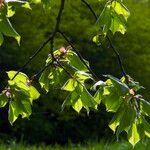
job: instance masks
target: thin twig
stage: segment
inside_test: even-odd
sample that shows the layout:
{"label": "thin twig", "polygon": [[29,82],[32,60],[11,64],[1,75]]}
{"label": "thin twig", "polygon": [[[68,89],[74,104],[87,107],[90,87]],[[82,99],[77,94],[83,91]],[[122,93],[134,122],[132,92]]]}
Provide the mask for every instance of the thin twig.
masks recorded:
{"label": "thin twig", "polygon": [[59,31],[60,21],[61,21],[62,13],[64,8],[65,2],[65,0],[61,0],[60,8],[58,14],[56,18],[56,23],[53,33],[52,32],[51,46],[52,47],[50,52],[51,52],[52,59],[54,60],[53,48],[53,44],[56,33]]}
{"label": "thin twig", "polygon": [[97,21],[98,19],[98,17],[94,10],[89,3],[85,0],[81,0],[88,8],[91,12],[95,18]]}
{"label": "thin twig", "polygon": [[29,58],[25,63],[17,72],[12,79],[13,81],[15,78],[19,73],[20,72],[34,59],[43,49],[49,42],[51,40],[52,36],[50,36],[39,48],[35,51],[33,55],[29,57]]}
{"label": "thin twig", "polygon": [[116,49],[111,40],[108,35],[107,37],[106,35],[107,40],[109,41],[110,45],[114,52],[117,58],[122,72],[125,77],[127,82],[128,82],[128,77],[124,68],[122,61],[122,59],[119,53]]}
{"label": "thin twig", "polygon": [[55,63],[52,62],[50,63],[49,64],[44,66],[39,72],[31,77],[33,79],[37,77],[45,71],[48,67],[53,65]]}
{"label": "thin twig", "polygon": [[96,80],[100,80],[99,79],[92,70],[87,64],[82,56],[79,52],[70,41],[66,35],[65,34],[65,33],[59,30],[58,32],[61,34],[68,43],[77,54],[78,55],[80,59],[87,68],[89,71],[93,76]]}
{"label": "thin twig", "polygon": [[[119,53],[116,49],[108,35],[106,35],[106,37],[108,41],[116,56],[118,60],[121,70],[122,74],[125,76],[126,80],[127,84],[128,82],[128,75],[127,75],[122,62],[122,59]],[[90,4],[85,0],[81,0],[88,8],[91,12],[95,18],[96,22],[98,19],[98,15],[97,17],[96,13]]]}

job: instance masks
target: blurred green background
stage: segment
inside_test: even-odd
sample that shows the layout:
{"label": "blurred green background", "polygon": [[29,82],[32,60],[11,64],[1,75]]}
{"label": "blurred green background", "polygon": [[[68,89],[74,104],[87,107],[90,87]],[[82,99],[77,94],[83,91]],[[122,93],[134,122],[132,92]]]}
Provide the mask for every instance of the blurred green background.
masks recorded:
{"label": "blurred green background", "polygon": [[[91,112],[88,117],[84,111],[80,114],[78,114],[71,109],[68,108],[61,112],[61,105],[66,96],[64,93],[59,90],[52,90],[47,94],[39,88],[42,97],[33,104],[33,114],[31,115],[30,120],[24,119],[18,119],[12,127],[8,122],[7,117],[7,108],[1,109],[0,112],[0,141],[5,142],[13,139],[19,141],[25,141],[32,144],[37,143],[44,143],[48,144],[55,143],[65,144],[69,141],[75,142],[83,142],[89,140],[107,139],[112,141],[116,139],[108,126],[108,122],[110,121],[113,114],[109,113],[106,113],[104,106],[101,105],[98,112]],[[110,35],[115,46],[118,50],[123,59],[123,63],[128,74],[143,85],[146,89],[141,92],[148,101],[150,97],[150,85],[149,81],[150,71],[150,1],[129,0],[124,1],[132,14],[127,22],[128,28],[127,32],[124,36],[118,33],[114,36]],[[113,52],[108,46],[107,42],[98,47],[92,41],[93,36],[96,34],[95,20],[90,12],[80,0],[75,1],[67,0],[61,24],[61,28],[78,49],[85,59],[89,60],[91,67],[100,78],[104,74],[111,74],[118,77],[122,76],[116,57]],[[53,6],[49,13],[48,13],[40,6],[33,5],[33,11],[22,9],[18,9],[15,16],[12,19],[13,25],[22,37],[21,47],[19,47],[14,39],[5,37],[5,42],[0,48],[0,67],[1,71],[18,70],[29,57],[42,43],[50,34],[54,27],[58,10],[58,6]],[[43,67],[48,54],[49,54],[49,44],[32,63],[22,71],[31,76]],[[96,0],[88,0],[99,15],[103,7],[103,2],[99,2]],[[68,46],[68,45],[59,34],[55,40],[55,50],[63,46]],[[4,83],[7,78],[6,74],[2,74],[0,81]]]}

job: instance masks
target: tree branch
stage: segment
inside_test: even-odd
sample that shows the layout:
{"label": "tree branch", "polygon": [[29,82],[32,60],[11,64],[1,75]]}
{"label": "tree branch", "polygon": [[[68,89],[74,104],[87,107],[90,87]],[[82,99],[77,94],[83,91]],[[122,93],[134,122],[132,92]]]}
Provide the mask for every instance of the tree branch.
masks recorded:
{"label": "tree branch", "polygon": [[[56,18],[56,24],[54,30],[52,34],[51,44],[52,46],[50,47],[53,47],[53,43],[54,39],[56,34],[59,30],[60,23],[62,14],[64,8],[65,2],[65,0],[61,0],[60,8],[58,14]],[[52,48],[50,52],[51,52],[52,58],[54,61],[53,49],[54,48]]]}
{"label": "tree branch", "polygon": [[[123,75],[124,76],[125,76],[127,84],[128,82],[128,77],[124,68],[122,61],[122,59],[119,53],[113,44],[111,40],[107,34],[106,37],[110,45],[110,46],[114,52],[118,60],[121,70],[121,71]],[[98,17],[95,12],[91,5],[85,0],[81,0],[88,8],[91,12],[93,15],[96,21],[98,20]]]}
{"label": "tree branch", "polygon": [[[50,41],[52,41],[51,44],[52,45],[53,45],[53,41],[57,32],[58,32],[60,24],[60,22],[62,14],[64,8],[65,0],[61,0],[60,8],[56,19],[56,24],[54,29],[52,33],[48,39],[41,45],[39,49],[36,50],[34,54],[30,57],[29,58],[25,63],[17,72],[12,79],[13,81],[15,78],[19,73],[20,72],[35,58],[43,49]],[[52,58],[54,58],[53,54],[53,50],[51,47],[51,52]]]}
{"label": "tree branch", "polygon": [[15,78],[19,73],[20,72],[34,59],[43,49],[50,41],[51,41],[52,37],[51,35],[39,48],[35,51],[33,55],[29,57],[29,58],[24,64],[17,72],[12,79],[13,81]]}

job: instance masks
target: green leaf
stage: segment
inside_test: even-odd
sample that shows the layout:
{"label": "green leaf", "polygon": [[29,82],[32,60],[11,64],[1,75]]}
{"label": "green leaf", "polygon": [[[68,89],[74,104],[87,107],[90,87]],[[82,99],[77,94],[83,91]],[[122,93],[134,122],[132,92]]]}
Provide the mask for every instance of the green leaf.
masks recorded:
{"label": "green leaf", "polygon": [[30,9],[31,10],[32,9],[29,3],[30,2],[27,2],[22,5],[23,8]]}
{"label": "green leaf", "polygon": [[127,20],[130,15],[130,12],[129,11],[123,3],[118,1],[113,1],[112,3],[112,7],[118,15],[121,15]]}
{"label": "green leaf", "polygon": [[[79,84],[77,84],[76,88],[75,88],[72,90],[70,90],[71,92],[67,97],[62,106],[63,109],[65,105],[69,105],[73,107],[75,110],[76,111],[79,113],[83,106],[86,110],[89,110],[88,107],[94,108],[95,109],[97,105],[97,103],[90,93],[87,90],[83,85]],[[70,89],[68,85],[67,91],[68,90]]]}
{"label": "green leaf", "polygon": [[83,90],[81,94],[81,97],[80,97],[83,104],[83,106],[88,107],[95,108],[98,104],[95,100],[93,96],[89,93],[85,87],[83,85]]}
{"label": "green leaf", "polygon": [[0,16],[0,32],[7,36],[14,37],[17,41],[19,45],[20,43],[21,36],[20,38],[20,36],[15,30],[12,26],[8,18],[4,17],[5,16]]}
{"label": "green leaf", "polygon": [[93,42],[97,44],[98,45],[102,45],[100,44],[104,43],[106,35],[102,33],[100,34],[99,34],[93,37]]}
{"label": "green leaf", "polygon": [[78,81],[77,83],[76,79],[69,79],[64,85],[62,88],[62,90],[70,91],[74,91],[77,86],[78,86]]}
{"label": "green leaf", "polygon": [[4,94],[0,94],[0,107],[4,107],[8,102],[8,99]]}
{"label": "green leaf", "polygon": [[[76,53],[71,50],[68,50],[66,55],[64,55],[64,57],[68,62],[69,60],[70,65],[76,68],[77,70],[82,71],[88,71],[87,67],[85,66]],[[89,63],[85,60],[84,60],[88,66],[89,66]]]}
{"label": "green leaf", "polygon": [[30,94],[25,91],[19,90],[15,88],[15,89],[12,90],[13,94],[13,100],[10,102],[9,107],[9,111],[8,118],[10,123],[13,124],[15,122],[19,115],[23,116],[21,117],[23,118],[27,117],[27,118],[31,115],[32,111],[31,109]]}
{"label": "green leaf", "polygon": [[111,91],[111,93],[110,94],[105,96],[104,98],[103,96],[103,100],[102,100],[106,107],[106,111],[111,112],[116,112],[120,106],[123,100],[122,99],[116,92],[117,91]]}
{"label": "green leaf", "polygon": [[30,85],[29,90],[31,102],[32,104],[32,100],[35,100],[39,98],[40,97],[40,93],[37,91],[35,87],[31,86]]}
{"label": "green leaf", "polygon": [[103,32],[104,34],[107,33],[110,27],[111,23],[111,12],[110,5],[106,4],[101,14],[100,15],[100,16],[97,22],[100,27],[102,27]]}
{"label": "green leaf", "polygon": [[131,129],[130,127],[128,134],[128,139],[130,143],[134,146],[136,146],[134,145],[138,143],[136,142],[139,142],[141,138],[140,139],[140,135],[137,128],[137,123],[135,122],[131,125]]}
{"label": "green leaf", "polygon": [[124,103],[124,107],[123,110],[124,112],[119,125],[117,129],[117,133],[116,133],[118,137],[120,133],[125,130],[125,131],[132,125],[134,121],[136,116],[136,112],[135,112],[134,108],[133,108],[128,104]]}
{"label": "green leaf", "polygon": [[47,68],[41,75],[39,79],[39,82],[42,88],[43,88],[47,91],[45,92],[49,92],[50,80],[48,77],[49,73],[49,71]]}
{"label": "green leaf", "polygon": [[97,91],[94,96],[94,98],[98,105],[99,103],[100,105],[102,98],[103,100],[103,88],[101,86]]}
{"label": "green leaf", "polygon": [[78,80],[82,83],[84,83],[85,80],[89,79],[93,79],[91,74],[81,71],[76,71],[75,74],[75,76],[77,79]]}
{"label": "green leaf", "polygon": [[114,86],[120,94],[124,95],[129,92],[129,88],[126,84],[122,82],[118,79],[110,75],[105,76],[108,77],[110,79]]}
{"label": "green leaf", "polygon": [[140,99],[140,106],[142,113],[150,117],[150,103],[147,101],[143,99]]}
{"label": "green leaf", "polygon": [[103,33],[106,34],[107,34],[108,31],[111,30],[113,34],[118,31],[122,33],[123,35],[126,31],[126,24],[127,18],[128,18],[130,14],[128,10],[123,4],[122,2],[114,1],[108,1],[105,6],[103,10],[100,15],[99,20],[98,18],[98,23],[102,29]]}
{"label": "green leaf", "polygon": [[76,112],[77,110],[78,114],[81,110],[83,106],[82,102],[83,101],[79,98],[72,106]]}
{"label": "green leaf", "polygon": [[122,104],[115,114],[113,118],[109,124],[109,127],[113,130],[114,134],[116,131],[117,126],[118,127],[121,121],[122,117],[124,113],[124,105]]}
{"label": "green leaf", "polygon": [[111,23],[110,30],[111,30],[113,34],[118,31],[122,33],[123,34],[125,34],[126,30],[126,25],[123,17],[114,12],[112,12],[111,15],[112,16],[111,19]]}
{"label": "green leaf", "polygon": [[32,112],[30,102],[27,101],[22,99],[21,102],[17,100],[18,101],[14,101],[10,102],[9,109],[9,113],[8,117],[9,121],[11,124],[12,126],[14,122],[15,122],[19,115],[22,115],[22,118],[28,117],[27,118],[31,115]]}
{"label": "green leaf", "polygon": [[[29,78],[27,77],[27,75],[24,74],[25,73],[19,72],[18,75],[16,71],[9,71],[9,72],[7,72],[9,79],[12,80],[13,79],[13,81],[17,83],[17,82],[20,82],[20,81],[24,83],[26,83],[28,79],[29,80]],[[15,75],[17,74],[17,76],[14,78]],[[13,79],[14,78],[14,79]]]}
{"label": "green leaf", "polygon": [[9,6],[8,4],[7,9],[7,17],[11,17],[15,14],[15,10],[13,6]]}
{"label": "green leaf", "polygon": [[65,106],[69,105],[73,107],[75,111],[77,111],[79,113],[83,106],[80,98],[81,95],[76,91],[78,90],[75,90],[71,92],[67,97],[62,105],[62,108],[63,110]]}

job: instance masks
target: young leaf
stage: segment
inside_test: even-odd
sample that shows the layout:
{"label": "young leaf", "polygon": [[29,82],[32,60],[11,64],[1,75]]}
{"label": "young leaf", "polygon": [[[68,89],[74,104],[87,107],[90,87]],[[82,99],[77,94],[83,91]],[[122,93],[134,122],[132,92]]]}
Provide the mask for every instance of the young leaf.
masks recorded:
{"label": "young leaf", "polygon": [[1,33],[7,36],[14,37],[17,41],[19,45],[20,43],[21,36],[20,38],[20,36],[15,30],[12,26],[8,18],[4,17],[5,16],[0,16],[0,21],[1,19],[0,24],[0,29]]}
{"label": "young leaf", "polygon": [[126,24],[125,24],[130,14],[128,10],[123,4],[123,3],[116,0],[114,1],[108,1],[105,6],[98,20],[98,24],[102,27],[102,30],[104,34],[107,34],[108,30],[111,30],[113,34],[118,31],[122,33],[123,35],[126,31]]}
{"label": "young leaf", "polygon": [[81,110],[83,106],[82,100],[79,98],[72,106],[76,112],[77,110],[78,114]]}
{"label": "young leaf", "polygon": [[[29,78],[27,77],[27,75],[24,74],[25,73],[19,72],[18,75],[16,71],[9,71],[9,72],[7,72],[9,79],[12,80],[13,79],[13,81],[17,83],[17,82],[20,82],[20,81],[24,83],[26,83],[28,79],[29,80]],[[15,75],[17,74],[17,76],[14,78]],[[13,79],[14,78],[14,79]]]}
{"label": "young leaf", "polygon": [[35,87],[31,86],[29,88],[30,97],[30,101],[32,105],[32,101],[38,99],[40,97],[40,93],[37,91]]}
{"label": "young leaf", "polygon": [[78,86],[78,82],[74,79],[69,79],[62,88],[62,90],[70,91],[74,91],[77,86]]}
{"label": "young leaf", "polygon": [[125,34],[126,30],[126,26],[124,18],[116,13],[112,11],[111,14],[112,18],[111,16],[111,23],[110,30],[111,30],[113,34],[117,31],[122,32],[120,33]]}
{"label": "young leaf", "polygon": [[141,137],[140,139],[140,135],[137,128],[137,124],[135,121],[131,126],[128,133],[128,139],[130,143],[131,143],[134,147],[136,143],[140,141]]}
{"label": "young leaf", "polygon": [[113,1],[112,3],[112,7],[118,15],[122,15],[125,19],[126,21],[130,15],[130,12],[129,11],[123,3],[118,1]]}

